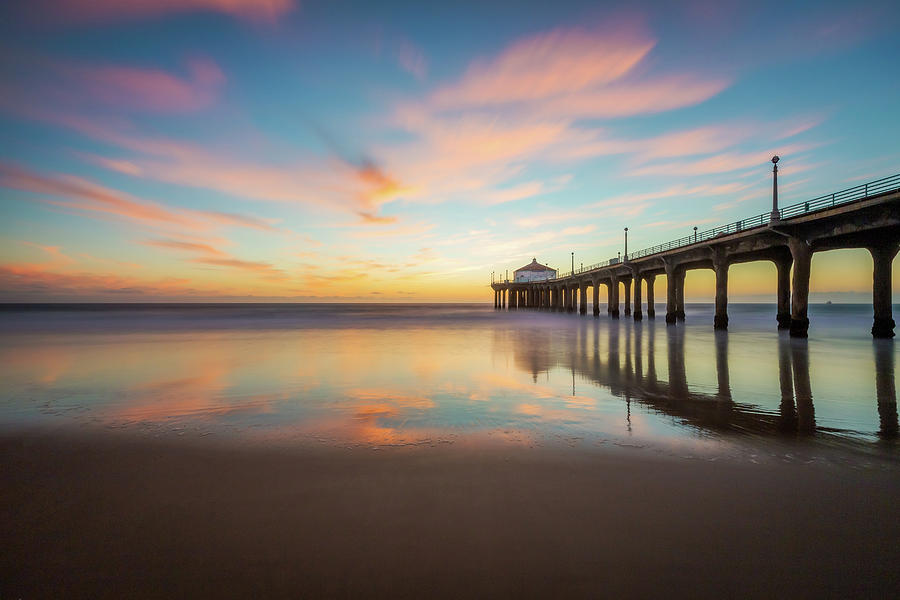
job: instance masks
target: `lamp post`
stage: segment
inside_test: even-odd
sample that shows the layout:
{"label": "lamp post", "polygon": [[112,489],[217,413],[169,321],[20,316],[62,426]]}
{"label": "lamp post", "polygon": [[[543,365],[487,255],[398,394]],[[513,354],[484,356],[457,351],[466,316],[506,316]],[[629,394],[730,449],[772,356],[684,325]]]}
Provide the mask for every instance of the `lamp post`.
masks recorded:
{"label": "lamp post", "polygon": [[773,164],[773,206],[770,219],[772,221],[776,221],[780,220],[780,216],[778,208],[777,172],[777,164],[780,156],[774,155],[771,160]]}
{"label": "lamp post", "polygon": [[571,271],[574,276],[574,252],[571,252]]}
{"label": "lamp post", "polygon": [[697,233],[698,227],[696,226],[693,227],[694,235],[694,241],[696,244],[697,240]]}
{"label": "lamp post", "polygon": [[624,261],[627,262],[628,260],[627,244],[628,240],[628,227],[624,227]]}

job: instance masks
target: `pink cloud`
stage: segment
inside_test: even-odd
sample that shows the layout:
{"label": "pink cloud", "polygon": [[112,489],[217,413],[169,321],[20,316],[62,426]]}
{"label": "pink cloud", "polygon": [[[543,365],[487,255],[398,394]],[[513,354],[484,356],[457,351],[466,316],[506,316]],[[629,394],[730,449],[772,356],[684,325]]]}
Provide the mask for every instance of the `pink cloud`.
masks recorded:
{"label": "pink cloud", "polygon": [[402,69],[411,74],[419,80],[425,80],[428,70],[428,62],[423,52],[420,48],[408,41],[402,40],[396,44],[395,55],[398,63]]}
{"label": "pink cloud", "polygon": [[613,118],[662,112],[698,104],[713,97],[725,89],[729,84],[728,80],[720,78],[707,78],[695,75],[672,75],[644,81],[632,81],[608,86],[598,90],[581,92],[548,100],[536,109],[538,114],[553,116],[565,115],[571,118]]}
{"label": "pink cloud", "polygon": [[204,296],[215,295],[222,291],[211,289],[199,290],[186,280],[171,278],[151,280],[134,277],[91,273],[64,273],[49,271],[39,265],[17,264],[0,265],[0,288],[3,298],[10,299],[87,298],[102,298],[181,297]]}
{"label": "pink cloud", "polygon": [[199,231],[206,231],[218,226],[238,226],[267,231],[277,231],[273,225],[258,218],[215,211],[203,211],[173,208],[133,197],[127,194],[102,186],[84,178],[64,174],[44,175],[13,164],[0,162],[0,186],[51,197],[44,202],[81,212],[110,215],[144,225]]}
{"label": "pink cloud", "polygon": [[266,262],[241,260],[233,257],[199,257],[191,260],[193,262],[216,266],[245,270],[264,275],[269,279],[278,280],[287,280],[287,277],[283,271]]}
{"label": "pink cloud", "polygon": [[158,247],[198,253],[205,254],[212,256],[227,256],[227,254],[209,244],[203,243],[171,239],[152,239],[143,241],[142,244]]}
{"label": "pink cloud", "polygon": [[494,59],[475,61],[457,84],[437,89],[430,100],[434,106],[441,108],[494,105],[515,102],[541,100],[582,91],[592,87],[608,84],[629,72],[648,54],[655,44],[649,37],[632,27],[613,32],[589,31],[581,28],[559,29],[525,38],[514,43]]}
{"label": "pink cloud", "polygon": [[43,245],[30,242],[23,242],[24,244],[41,250],[45,253],[50,256],[52,260],[52,264],[59,264],[61,265],[75,263],[75,259],[63,253],[60,246],[55,246]]}
{"label": "pink cloud", "polygon": [[71,65],[59,67],[69,94],[79,96],[84,104],[91,106],[101,105],[129,110],[156,112],[193,112],[211,105],[225,81],[225,76],[217,64],[207,59],[194,59],[187,64],[187,77],[182,78],[159,69],[148,69],[125,66],[101,66]]}
{"label": "pink cloud", "polygon": [[701,159],[685,161],[672,161],[655,164],[651,164],[631,169],[628,174],[634,176],[683,176],[704,175],[730,172],[765,165],[773,153],[787,155],[798,154],[816,146],[812,144],[792,144],[781,148],[774,152],[770,150],[754,152],[733,152],[723,153]]}
{"label": "pink cloud", "polygon": [[207,12],[219,12],[235,17],[253,21],[273,23],[294,9],[298,3],[293,0],[42,0],[44,11],[49,11],[59,19],[64,17],[68,22],[98,22],[142,19],[159,17],[168,14]]}

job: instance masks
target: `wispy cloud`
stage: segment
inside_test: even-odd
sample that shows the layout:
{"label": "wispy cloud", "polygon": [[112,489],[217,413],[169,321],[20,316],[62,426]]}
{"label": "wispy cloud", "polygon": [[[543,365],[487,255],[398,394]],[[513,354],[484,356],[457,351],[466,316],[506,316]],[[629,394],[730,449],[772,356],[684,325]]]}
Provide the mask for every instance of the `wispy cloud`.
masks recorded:
{"label": "wispy cloud", "polygon": [[101,185],[82,177],[65,174],[44,174],[10,163],[0,162],[0,187],[15,189],[38,195],[41,201],[85,214],[98,214],[109,215],[146,226],[181,229],[192,231],[208,231],[218,226],[237,226],[266,231],[277,231],[274,226],[258,218],[215,211],[206,211],[172,208],[153,202],[143,200]]}
{"label": "wispy cloud", "polygon": [[427,77],[428,69],[428,62],[422,49],[408,40],[400,40],[395,45],[395,56],[401,68],[421,81]]}
{"label": "wispy cloud", "polygon": [[179,14],[203,12],[217,12],[248,20],[262,22],[274,22],[287,14],[300,3],[293,0],[88,0],[39,0],[35,3],[40,7],[44,19],[55,21],[64,19],[70,23],[105,22],[154,18],[169,14]]}

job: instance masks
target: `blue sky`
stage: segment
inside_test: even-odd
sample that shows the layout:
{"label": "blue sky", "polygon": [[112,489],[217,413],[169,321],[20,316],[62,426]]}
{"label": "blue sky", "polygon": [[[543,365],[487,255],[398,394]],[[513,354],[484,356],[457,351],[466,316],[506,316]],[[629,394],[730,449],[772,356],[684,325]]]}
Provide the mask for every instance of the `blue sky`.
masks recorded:
{"label": "blue sky", "polygon": [[[142,0],[128,4],[106,0],[40,0],[3,5],[0,29],[0,294],[4,300],[261,299],[310,300],[478,300],[491,273],[519,267],[535,257],[552,266],[599,262],[622,250],[622,227],[629,227],[629,248],[637,249],[769,210],[772,154],[778,153],[783,205],[900,172],[900,58],[900,10],[890,3],[792,5],[726,2],[652,3],[479,3],[447,6],[278,0]],[[813,292],[863,299],[872,285],[863,275],[871,263],[863,251],[843,251],[815,257]],[[774,268],[756,264],[730,283],[735,298],[758,299],[774,290]],[[702,299],[711,287],[709,275],[689,276],[687,295]]]}

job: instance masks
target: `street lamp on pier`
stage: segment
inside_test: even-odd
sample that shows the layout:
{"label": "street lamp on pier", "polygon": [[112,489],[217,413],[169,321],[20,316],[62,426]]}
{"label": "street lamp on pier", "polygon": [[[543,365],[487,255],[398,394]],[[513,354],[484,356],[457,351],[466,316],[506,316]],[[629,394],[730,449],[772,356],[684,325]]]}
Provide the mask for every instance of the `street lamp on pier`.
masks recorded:
{"label": "street lamp on pier", "polygon": [[575,251],[571,252],[571,271],[574,276],[574,252]]}
{"label": "street lamp on pier", "polygon": [[694,235],[694,241],[696,244],[697,240],[697,233],[698,227],[696,226],[693,227]]}
{"label": "street lamp on pier", "polygon": [[628,240],[628,227],[624,227],[624,261],[627,262],[628,260],[627,244]]}
{"label": "street lamp on pier", "polygon": [[779,156],[775,155],[771,160],[773,164],[773,206],[770,219],[772,221],[776,221],[780,220],[780,214],[778,208],[778,200],[777,177],[777,164],[779,161]]}

